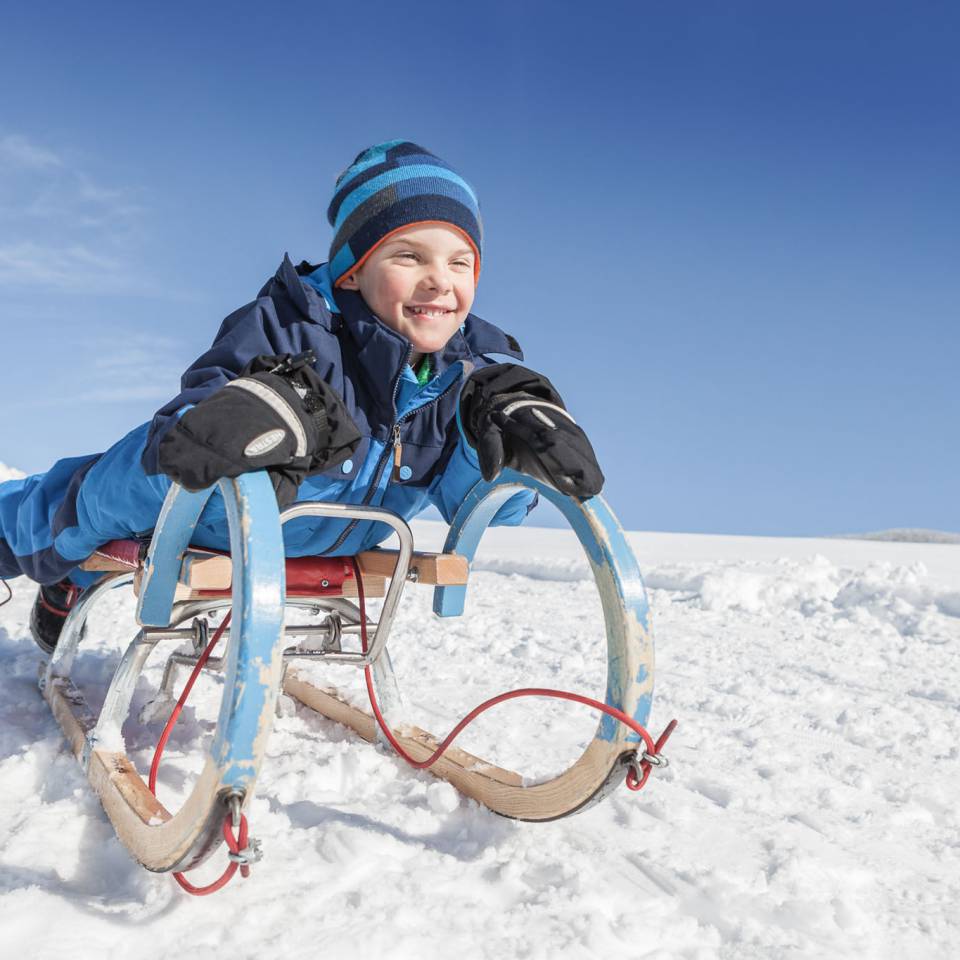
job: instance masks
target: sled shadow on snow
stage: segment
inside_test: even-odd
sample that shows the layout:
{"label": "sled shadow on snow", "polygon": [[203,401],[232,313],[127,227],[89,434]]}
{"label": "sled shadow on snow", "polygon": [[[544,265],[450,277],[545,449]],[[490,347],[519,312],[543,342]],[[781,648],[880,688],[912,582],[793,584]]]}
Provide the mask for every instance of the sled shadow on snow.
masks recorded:
{"label": "sled shadow on snow", "polygon": [[96,804],[96,809],[84,810],[84,825],[78,839],[69,841],[72,876],[66,877],[55,867],[34,867],[0,864],[0,898],[35,887],[50,896],[69,902],[72,907],[94,917],[101,918],[122,926],[140,926],[145,920],[163,917],[180,903],[171,885],[157,883],[157,877],[144,872],[135,861],[131,860],[122,845],[114,836],[109,823]]}
{"label": "sled shadow on snow", "polygon": [[[40,757],[30,774],[36,779],[34,796],[36,805],[30,816],[49,817],[57,804],[72,804],[75,808],[58,819],[75,824],[78,813],[84,825],[61,844],[67,854],[62,869],[55,866],[25,866],[8,862],[5,848],[18,830],[12,830],[0,845],[0,897],[32,888],[67,901],[81,911],[125,925],[141,924],[148,913],[152,917],[164,914],[179,901],[172,895],[159,894],[155,877],[146,873],[131,859],[115,835],[96,798],[85,789],[85,780],[66,744],[61,739],[59,728],[37,693],[37,669],[42,656],[28,636],[11,634],[8,628],[0,627],[0,660],[5,666],[0,682],[0,762],[29,752]],[[102,661],[116,659],[117,651],[91,652],[84,653],[90,660],[90,676],[104,673]],[[84,788],[79,800],[73,798],[75,789]]]}
{"label": "sled shadow on snow", "polygon": [[271,812],[286,816],[294,829],[308,830],[332,824],[337,824],[391,838],[401,843],[452,857],[464,863],[479,860],[487,847],[498,845],[516,830],[516,823],[478,807],[465,810],[460,808],[451,812],[437,831],[427,834],[414,833],[362,814],[348,812],[308,800],[303,800],[285,804],[268,796]]}

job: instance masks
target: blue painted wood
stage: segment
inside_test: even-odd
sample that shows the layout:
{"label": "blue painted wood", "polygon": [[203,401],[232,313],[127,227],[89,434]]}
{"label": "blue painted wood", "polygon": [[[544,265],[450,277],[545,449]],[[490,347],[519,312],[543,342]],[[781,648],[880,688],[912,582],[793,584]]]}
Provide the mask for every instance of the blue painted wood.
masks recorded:
{"label": "blue painted wood", "polygon": [[285,572],[284,548],[275,491],[265,471],[219,482],[228,517],[233,573],[233,610],[225,676],[225,690],[211,755],[220,770],[220,780],[225,788],[247,792],[253,787],[272,727],[282,667]]}
{"label": "blue painted wood", "polygon": [[[482,480],[472,488],[453,518],[443,552],[457,552],[472,562],[482,535],[500,506],[521,488],[533,489],[559,509],[576,534],[589,560],[600,594],[606,624],[608,672],[606,701],[646,725],[652,705],[654,663],[653,639],[647,595],[636,559],[613,512],[600,496],[582,501],[564,495],[539,481],[508,468],[492,484]],[[444,587],[435,588],[433,610],[440,616],[457,616],[463,613],[467,587]],[[613,742],[636,742],[640,738],[611,718],[603,716],[597,738]]]}
{"label": "blue painted wood", "polygon": [[[267,474],[262,471],[218,482],[228,521],[232,567],[233,605],[222,701],[211,756],[218,769],[220,788],[247,792],[253,786],[271,729],[282,664],[285,581],[285,557],[276,495]],[[141,592],[138,619],[148,625],[168,625],[183,558],[197,521],[214,488],[193,494],[174,484],[169,493],[156,526]]]}
{"label": "blue painted wood", "polygon": [[180,572],[182,555],[187,548],[197,521],[215,487],[211,487],[199,492],[191,492],[173,483],[166,497],[159,516],[145,563],[136,617],[139,623],[146,626],[167,626],[170,622],[170,615]]}
{"label": "blue painted wood", "polygon": [[[472,562],[481,538],[499,508],[517,492],[517,487],[531,486],[537,482],[524,476],[521,483],[511,482],[508,476],[514,471],[503,471],[499,479],[492,484],[481,481],[470,490],[452,520],[443,552],[457,552]],[[433,612],[442,617],[462,616],[465,603],[467,586],[459,586],[439,586],[434,589]]]}

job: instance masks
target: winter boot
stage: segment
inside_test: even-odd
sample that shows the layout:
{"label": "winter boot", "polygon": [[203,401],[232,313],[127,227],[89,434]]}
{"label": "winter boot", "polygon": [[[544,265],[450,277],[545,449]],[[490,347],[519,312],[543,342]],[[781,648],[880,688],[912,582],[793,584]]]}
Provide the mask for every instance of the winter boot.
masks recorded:
{"label": "winter boot", "polygon": [[30,622],[30,630],[35,641],[45,653],[52,654],[69,613],[79,598],[81,590],[67,578],[55,584],[41,586],[31,613]]}

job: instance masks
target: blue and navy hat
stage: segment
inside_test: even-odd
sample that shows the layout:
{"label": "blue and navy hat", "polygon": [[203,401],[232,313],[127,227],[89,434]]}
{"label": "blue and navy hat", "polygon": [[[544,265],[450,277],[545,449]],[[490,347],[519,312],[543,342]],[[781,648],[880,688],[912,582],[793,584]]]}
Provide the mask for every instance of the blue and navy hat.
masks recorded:
{"label": "blue and navy hat", "polygon": [[334,232],[329,257],[329,269],[335,285],[360,266],[380,243],[399,230],[415,224],[437,222],[452,225],[463,233],[475,251],[475,278],[479,277],[482,231],[478,202],[473,188],[442,160],[418,145],[407,141],[395,140],[376,145],[362,152],[337,180],[335,193],[326,214]]}

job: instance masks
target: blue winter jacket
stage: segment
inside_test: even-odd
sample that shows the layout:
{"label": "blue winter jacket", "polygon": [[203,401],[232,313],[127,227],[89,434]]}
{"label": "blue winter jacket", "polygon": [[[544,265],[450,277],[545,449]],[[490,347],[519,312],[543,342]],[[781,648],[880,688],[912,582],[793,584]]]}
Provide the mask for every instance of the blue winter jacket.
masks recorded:
{"label": "blue winter jacket", "polygon": [[[442,351],[432,355],[434,378],[421,388],[409,367],[411,343],[375,317],[357,292],[332,290],[326,265],[293,264],[287,256],[254,301],[225,318],[211,348],[183,374],[180,394],[159,410],[151,423],[138,427],[102,455],[59,462],[48,474],[0,485],[0,577],[24,572],[43,583],[60,577],[105,541],[121,537],[150,535],[170,483],[158,466],[158,444],[182,412],[237,376],[254,356],[315,351],[317,373],[340,394],[363,437],[351,460],[303,481],[297,498],[384,506],[408,520],[433,504],[447,521],[480,476],[476,455],[458,428],[456,414],[461,384],[472,369],[495,362],[492,353],[522,360],[518,342],[496,327],[471,314]],[[349,555],[384,541],[391,531],[385,524],[301,517],[283,528],[287,555]],[[215,492],[201,516],[192,542],[223,550],[229,546],[223,499]],[[494,523],[519,524],[536,500],[530,492],[521,492],[501,508]],[[395,476],[394,449],[400,443],[402,465]]]}

